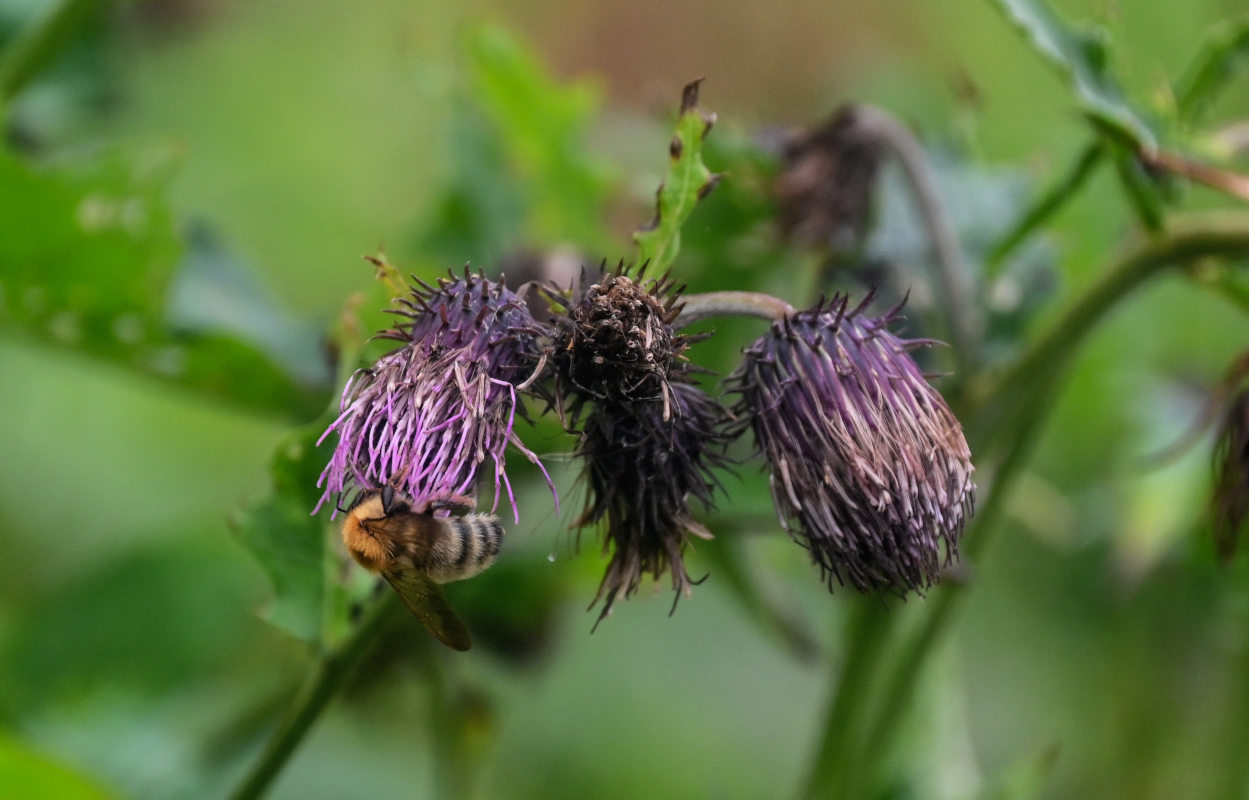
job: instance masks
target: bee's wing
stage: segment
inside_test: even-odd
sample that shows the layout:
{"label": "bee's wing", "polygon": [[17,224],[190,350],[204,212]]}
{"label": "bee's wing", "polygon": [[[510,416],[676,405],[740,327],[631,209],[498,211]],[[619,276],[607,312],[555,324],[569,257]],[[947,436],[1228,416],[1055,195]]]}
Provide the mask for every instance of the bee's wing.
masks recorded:
{"label": "bee's wing", "polygon": [[398,593],[408,608],[433,636],[445,645],[457,651],[465,651],[471,647],[471,635],[466,625],[448,603],[439,585],[425,574],[415,570],[391,570],[382,572],[383,576]]}

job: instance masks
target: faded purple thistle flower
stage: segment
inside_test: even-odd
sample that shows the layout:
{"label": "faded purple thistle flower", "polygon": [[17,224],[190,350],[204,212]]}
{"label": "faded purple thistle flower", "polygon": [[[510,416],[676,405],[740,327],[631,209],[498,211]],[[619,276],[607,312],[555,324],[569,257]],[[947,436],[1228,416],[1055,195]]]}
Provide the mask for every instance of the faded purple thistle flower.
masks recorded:
{"label": "faded purple thistle flower", "polygon": [[1242,390],[1232,400],[1219,426],[1214,454],[1215,481],[1212,502],[1213,530],[1216,550],[1222,561],[1230,560],[1235,554],[1249,511],[1249,390]]}
{"label": "faded purple thistle flower", "polygon": [[689,381],[690,364],[681,356],[691,339],[674,331],[672,324],[679,311],[678,290],[665,279],[644,281],[616,271],[588,288],[576,304],[556,298],[569,306],[566,316],[558,320],[553,349],[556,380],[556,402],[566,425],[581,432],[577,454],[584,462],[589,489],[586,509],[577,526],[606,521],[605,549],[613,553],[594,601],[604,603],[599,622],[609,614],[616,599],[635,593],[644,572],[658,578],[670,569],[677,600],[695,584],[684,567],[683,550],[690,536],[709,538],[711,534],[694,519],[690,498],[709,506],[715,483],[711,470],[722,465],[728,411]]}
{"label": "faded purple thistle flower", "polygon": [[340,416],[329,426],[322,438],[337,430],[340,441],[318,484],[326,487],[321,503],[350,487],[376,488],[392,482],[419,503],[450,495],[473,495],[479,470],[488,459],[492,464],[494,487],[492,510],[498,506],[502,486],[512,504],[514,519],[519,517],[505,468],[504,451],[509,441],[546,474],[536,455],[524,446],[513,429],[519,401],[518,394],[543,367],[543,349],[538,340],[547,332],[536,323],[522,300],[502,284],[466,270],[463,276],[439,280],[436,287],[420,282],[394,311],[408,320],[378,336],[403,342],[403,346],[382,357],[370,368],[356,371],[343,391]]}
{"label": "faded purple thistle flower", "polygon": [[902,339],[887,329],[901,306],[876,319],[861,313],[871,296],[851,311],[842,295],[772,324],[770,331],[750,347],[729,383],[741,400],[734,410],[750,424],[770,468],[773,499],[784,527],[797,522],[796,534],[829,582],[849,583],[860,591],[881,589],[899,594],[925,589],[938,579],[944,547],[946,564],[957,556],[957,544],[974,502],[970,453],[959,424],[938,392],[928,384],[907,351],[930,341]]}

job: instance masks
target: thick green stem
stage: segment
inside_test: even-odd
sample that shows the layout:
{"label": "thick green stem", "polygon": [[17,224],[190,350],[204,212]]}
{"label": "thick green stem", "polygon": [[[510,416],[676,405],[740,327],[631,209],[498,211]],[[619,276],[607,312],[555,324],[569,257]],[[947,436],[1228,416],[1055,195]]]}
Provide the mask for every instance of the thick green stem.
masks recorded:
{"label": "thick green stem", "polygon": [[108,0],[62,0],[51,6],[40,16],[25,26],[0,55],[0,108],[6,107],[12,99],[70,38],[88,15],[109,5]]}
{"label": "thick green stem", "polygon": [[859,605],[853,618],[847,657],[834,679],[823,731],[802,795],[808,799],[833,800],[852,797],[860,751],[855,738],[861,727],[875,662],[883,649],[891,623],[887,607],[879,597],[859,598]]}
{"label": "thick green stem", "polygon": [[232,800],[249,800],[262,797],[328,704],[361,661],[397,606],[397,593],[388,591],[374,603],[351,635],[336,647],[322,654],[258,759],[231,795]]}

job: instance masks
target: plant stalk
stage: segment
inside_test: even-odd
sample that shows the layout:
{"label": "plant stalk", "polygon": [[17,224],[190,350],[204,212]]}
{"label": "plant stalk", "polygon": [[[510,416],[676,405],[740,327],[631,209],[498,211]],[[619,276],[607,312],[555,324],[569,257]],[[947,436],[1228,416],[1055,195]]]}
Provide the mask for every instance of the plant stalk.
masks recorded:
{"label": "plant stalk", "polygon": [[262,797],[321,714],[362,660],[397,606],[397,593],[388,591],[373,604],[352,634],[338,645],[320,656],[284,717],[270,738],[260,756],[230,796],[234,800],[251,800]]}
{"label": "plant stalk", "polygon": [[794,314],[796,310],[788,303],[767,293],[744,291],[719,291],[682,296],[683,305],[674,324],[679,329],[704,319],[721,316],[744,316],[755,317],[775,321]]}

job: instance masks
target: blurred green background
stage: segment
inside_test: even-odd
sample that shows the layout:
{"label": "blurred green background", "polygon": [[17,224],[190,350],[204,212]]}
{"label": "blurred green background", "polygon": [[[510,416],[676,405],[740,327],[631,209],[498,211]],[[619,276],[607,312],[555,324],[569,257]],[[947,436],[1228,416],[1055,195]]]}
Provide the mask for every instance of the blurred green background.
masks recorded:
{"label": "blurred green background", "polygon": [[[283,367],[286,404],[266,401],[267,382],[244,399],[230,398],[230,379],[208,376],[193,391],[162,374],[162,349],[145,355],[142,370],[76,340],[100,334],[54,314],[28,325],[47,299],[13,276],[30,265],[4,261],[0,404],[0,797],[216,797],[228,793],[310,663],[308,648],[257,617],[273,593],[263,571],[231,532],[230,521],[269,491],[269,456],[294,426],[310,423],[335,391],[321,340],[352,293],[370,289],[372,270],[360,257],[383,246],[395,263],[428,277],[467,261],[492,266],[514,249],[579,246],[590,261],[630,256],[628,231],[644,220],[662,169],[679,87],[698,75],[726,142],[769,127],[815,124],[846,100],[875,103],[903,118],[935,146],[1021,187],[1046,185],[1088,137],[1065,86],[988,2],[562,3],[436,5],[386,0],[154,0],[123,5],[88,26],[11,106],[9,159],[56,168],[120,151],[125,165],[149,164],[176,240],[150,243],[152,263],[175,251],[180,279],[154,283],[184,327],[242,332],[261,351],[235,354]],[[1179,278],[1163,279],[1115,314],[1085,349],[987,563],[974,565],[974,588],[951,641],[925,671],[894,797],[1249,797],[1249,575],[1243,561],[1217,570],[1202,511],[1209,485],[1206,443],[1160,470],[1142,467],[1142,457],[1176,440],[1199,413],[1202,395],[1249,339],[1239,311]],[[697,551],[691,574],[712,573],[670,619],[667,584],[621,604],[591,637],[587,605],[606,559],[589,538],[577,553],[566,525],[579,505],[565,440],[546,427],[536,447],[558,470],[567,511],[559,521],[530,481],[501,566],[452,594],[489,630],[491,604],[532,603],[550,618],[461,655],[433,651],[411,620],[396,620],[385,646],[314,730],[275,785],[273,797],[435,796],[439,736],[467,736],[475,797],[769,797],[793,795],[809,758],[828,691],[825,665],[795,657],[755,622]],[[1059,2],[1066,16],[1102,22],[1113,34],[1116,70],[1134,96],[1155,100],[1215,23],[1245,11],[1239,0],[1163,3]],[[805,556],[778,532],[762,475],[746,464],[721,498],[719,517],[746,545],[766,585],[808,621],[830,663],[838,664],[849,593],[827,594]],[[1133,222],[1106,171],[1047,230],[1063,298],[1089,282]],[[483,99],[480,51],[495,36],[521,41],[562,92],[533,132],[492,129],[509,112]],[[1236,78],[1209,115],[1227,120],[1249,117],[1249,79]],[[6,257],[36,250],[47,232],[0,223]],[[5,170],[0,211],[14,219],[38,197]],[[3,0],[0,35],[11,38],[44,2]],[[721,368],[760,327],[743,324],[722,330]],[[565,164],[525,145],[550,134],[576,143]],[[714,207],[690,221],[690,239],[716,236]],[[449,697],[464,728],[450,734],[437,723]],[[196,299],[221,292],[209,323],[195,319]],[[107,271],[131,261],[99,261],[104,283],[147,285]],[[953,215],[989,212],[955,195]],[[379,324],[377,292],[365,301],[367,323]],[[1184,202],[1198,208],[1216,199],[1196,189]],[[581,196],[605,201],[578,216]]]}

